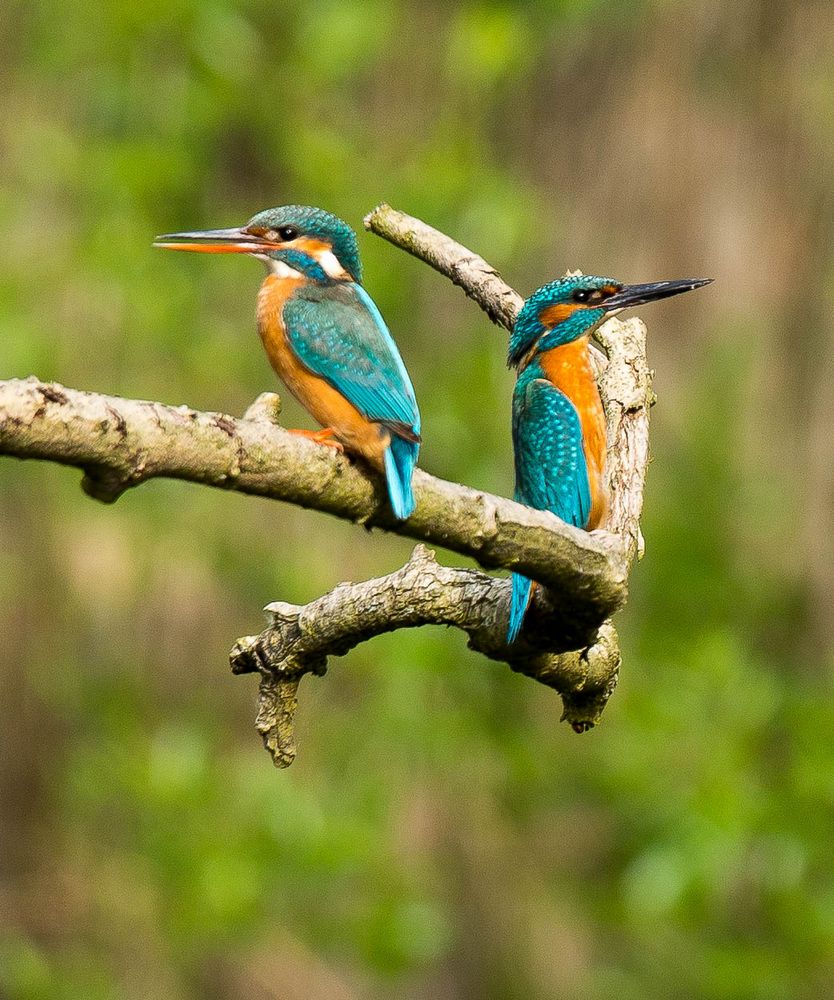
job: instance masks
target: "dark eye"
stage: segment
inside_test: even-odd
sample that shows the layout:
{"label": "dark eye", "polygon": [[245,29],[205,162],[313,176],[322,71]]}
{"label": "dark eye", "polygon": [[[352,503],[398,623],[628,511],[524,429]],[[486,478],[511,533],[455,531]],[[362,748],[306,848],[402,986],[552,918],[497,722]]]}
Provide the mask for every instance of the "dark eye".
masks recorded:
{"label": "dark eye", "polygon": [[573,294],[574,301],[582,303],[588,303],[595,304],[601,302],[605,296],[604,292],[598,289],[577,289]]}
{"label": "dark eye", "polygon": [[299,231],[295,226],[289,225],[277,227],[277,233],[280,239],[284,242],[289,242],[295,239],[299,236]]}

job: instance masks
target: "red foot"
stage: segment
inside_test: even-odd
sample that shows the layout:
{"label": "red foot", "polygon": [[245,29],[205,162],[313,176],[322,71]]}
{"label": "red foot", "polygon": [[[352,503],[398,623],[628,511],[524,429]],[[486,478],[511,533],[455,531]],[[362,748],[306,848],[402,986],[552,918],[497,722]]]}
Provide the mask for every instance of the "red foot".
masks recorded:
{"label": "red foot", "polygon": [[340,453],[344,453],[344,447],[340,442],[334,439],[335,432],[333,428],[325,428],[319,431],[313,431],[301,429],[290,429],[290,433],[304,437],[318,444],[335,449]]}

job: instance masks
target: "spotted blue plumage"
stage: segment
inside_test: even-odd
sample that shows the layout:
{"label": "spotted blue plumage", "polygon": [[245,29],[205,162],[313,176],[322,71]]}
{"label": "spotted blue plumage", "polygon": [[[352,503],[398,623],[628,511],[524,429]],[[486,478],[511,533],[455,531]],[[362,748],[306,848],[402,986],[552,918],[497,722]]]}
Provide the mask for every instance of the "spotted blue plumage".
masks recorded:
{"label": "spotted blue plumage", "polygon": [[413,388],[397,348],[377,307],[364,289],[356,282],[310,283],[299,287],[284,305],[282,316],[290,345],[301,362],[312,372],[325,380],[367,418],[388,428],[391,433],[391,441],[384,458],[389,495],[395,515],[401,519],[408,518],[415,507],[410,479],[419,454],[420,416]]}
{"label": "spotted blue plumage", "polygon": [[[520,374],[513,395],[513,435],[516,481],[515,500],[534,508],[550,511],[568,523],[581,528],[586,527],[592,507],[588,473],[582,442],[582,431],[579,416],[572,402],[546,378],[538,360],[534,359]],[[518,636],[531,595],[532,581],[519,574],[513,574],[510,616],[507,640],[511,644]]]}

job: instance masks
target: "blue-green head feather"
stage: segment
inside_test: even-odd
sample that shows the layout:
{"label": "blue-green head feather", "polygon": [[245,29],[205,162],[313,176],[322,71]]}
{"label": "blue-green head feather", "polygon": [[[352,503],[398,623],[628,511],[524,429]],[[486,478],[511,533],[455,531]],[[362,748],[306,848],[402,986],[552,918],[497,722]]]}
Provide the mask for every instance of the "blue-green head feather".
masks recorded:
{"label": "blue-green head feather", "polygon": [[592,331],[607,314],[698,288],[709,283],[713,279],[686,279],[627,285],[614,279],[591,275],[576,275],[557,279],[537,289],[525,302],[514,325],[509,344],[508,363],[512,368],[521,365],[531,354],[567,344]]}
{"label": "blue-green head feather", "polygon": [[622,285],[613,279],[596,276],[572,276],[558,279],[539,288],[527,299],[514,324],[509,345],[508,362],[509,366],[517,366],[534,347],[543,350],[569,343],[593,329],[604,317],[607,310],[603,302],[621,289]]}
{"label": "blue-green head feather", "polygon": [[354,281],[361,283],[362,271],[356,234],[349,225],[331,213],[313,206],[288,205],[264,210],[251,217],[245,228],[249,231],[274,233],[282,242],[289,243],[299,240],[302,248],[305,239],[328,244],[341,265]]}

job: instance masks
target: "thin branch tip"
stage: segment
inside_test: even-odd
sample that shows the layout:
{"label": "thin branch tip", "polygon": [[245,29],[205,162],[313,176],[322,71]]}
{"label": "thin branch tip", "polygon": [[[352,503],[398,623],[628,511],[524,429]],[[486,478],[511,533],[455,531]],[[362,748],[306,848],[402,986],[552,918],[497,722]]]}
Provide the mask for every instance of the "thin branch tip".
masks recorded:
{"label": "thin branch tip", "polygon": [[383,215],[387,212],[391,211],[390,205],[386,202],[381,202],[363,217],[363,225],[366,230],[372,230],[373,220],[378,217]]}

